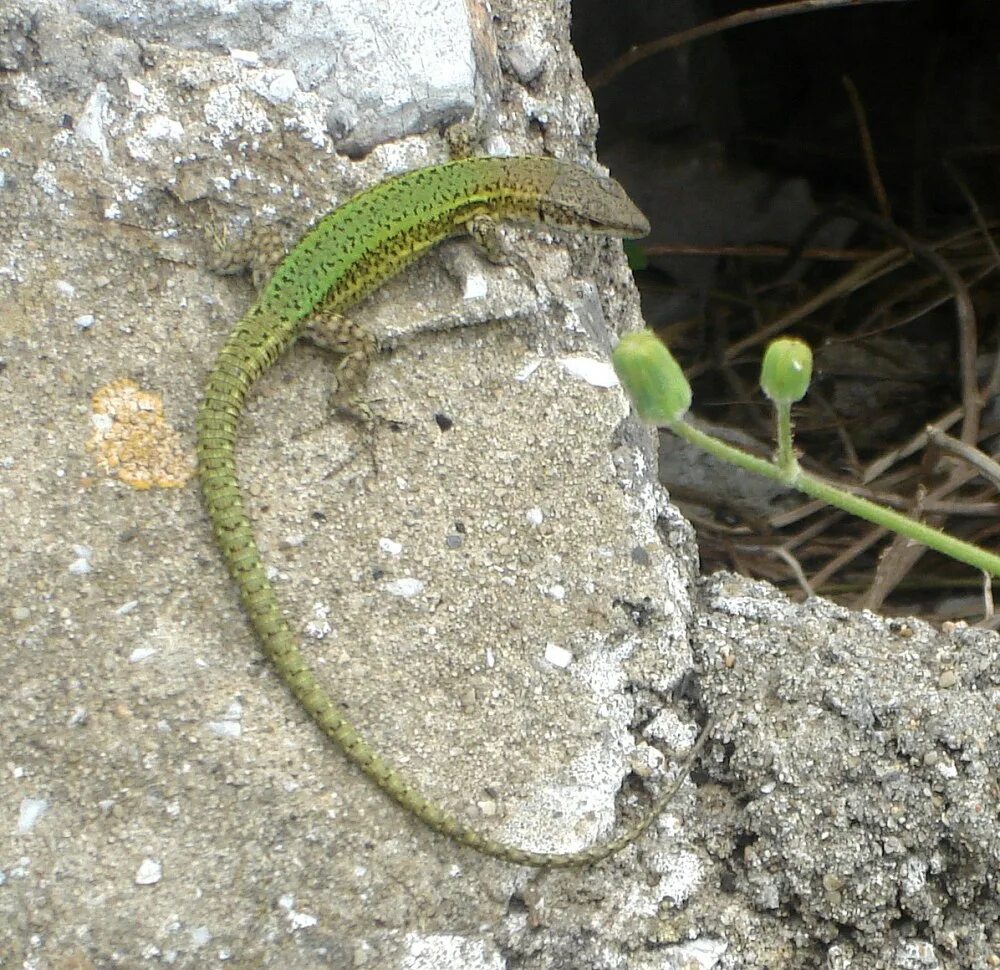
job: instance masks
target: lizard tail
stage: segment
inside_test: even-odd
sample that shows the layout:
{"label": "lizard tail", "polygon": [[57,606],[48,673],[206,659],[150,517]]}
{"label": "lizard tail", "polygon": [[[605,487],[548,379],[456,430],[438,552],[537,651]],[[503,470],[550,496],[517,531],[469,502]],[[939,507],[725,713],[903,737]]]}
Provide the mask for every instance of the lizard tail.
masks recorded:
{"label": "lizard tail", "polygon": [[431,829],[485,855],[512,863],[542,868],[570,867],[595,863],[621,850],[644,832],[676,794],[709,736],[712,724],[707,724],[677,777],[638,824],[613,839],[579,851],[567,853],[534,852],[501,843],[462,822],[433,803],[372,748],[320,684],[306,662],[297,639],[282,616],[253,533],[236,475],[235,444],[238,417],[245,395],[255,376],[235,364],[234,355],[223,354],[212,374],[197,421],[198,435],[198,469],[205,508],[245,609],[279,677],[319,727],[380,789]]}

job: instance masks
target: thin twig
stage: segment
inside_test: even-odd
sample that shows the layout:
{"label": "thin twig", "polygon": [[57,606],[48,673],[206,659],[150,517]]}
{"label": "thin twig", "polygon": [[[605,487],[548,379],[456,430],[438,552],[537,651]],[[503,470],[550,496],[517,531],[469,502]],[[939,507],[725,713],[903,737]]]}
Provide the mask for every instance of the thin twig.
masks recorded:
{"label": "thin twig", "polygon": [[835,218],[845,215],[877,230],[909,251],[913,257],[929,266],[942,276],[950,288],[955,305],[959,336],[960,387],[963,411],[961,440],[974,445],[978,437],[979,418],[984,401],[978,385],[976,372],[977,334],[975,312],[966,284],[956,270],[935,248],[920,243],[899,226],[859,207],[846,203],[838,203],[814,217],[800,236],[800,240],[807,240],[822,226]]}
{"label": "thin twig", "polygon": [[943,161],[943,166],[945,170],[955,183],[965,200],[975,221],[995,260],[1000,266],[1000,253],[990,230],[989,225],[984,217],[972,192],[962,177],[951,159],[946,157]]}
{"label": "thin twig", "polygon": [[874,527],[865,532],[862,536],[855,540],[840,554],[827,562],[825,566],[812,575],[811,582],[813,587],[822,591],[823,587],[829,579],[844,567],[886,536],[890,531],[882,527]]}
{"label": "thin twig", "polygon": [[[861,477],[861,481],[866,484],[873,482],[884,474],[896,463],[922,450],[926,447],[928,439],[926,428],[912,437],[908,442],[889,452],[870,464]],[[934,421],[934,426],[941,430],[945,430],[960,420],[962,415],[962,408],[955,408]]]}
{"label": "thin twig", "polygon": [[797,558],[784,546],[774,546],[772,547],[757,547],[763,551],[779,557],[789,566],[795,579],[808,597],[815,596],[814,590],[810,585],[803,569]]}
{"label": "thin twig", "polygon": [[[662,243],[643,247],[643,252],[648,256],[741,256],[767,258],[787,258],[791,247],[771,244],[751,244],[747,245],[727,244],[715,244],[703,245],[684,243]],[[864,259],[869,259],[881,255],[882,250],[814,247],[802,251],[799,255],[801,259],[853,262]]]}
{"label": "thin twig", "polygon": [[988,573],[983,572],[984,623],[989,623],[993,618],[995,614],[992,586],[992,578]]}
{"label": "thin twig", "polygon": [[[745,351],[788,329],[840,296],[847,294],[898,268],[905,262],[907,255],[904,250],[894,248],[851,268],[845,274],[805,302],[744,338],[731,344],[726,348],[723,359],[728,362]],[[717,362],[709,360],[692,365],[685,373],[690,381],[711,368]]]}
{"label": "thin twig", "polygon": [[[869,587],[858,603],[858,609],[878,611],[885,600],[898,585],[904,579],[927,550],[927,547],[915,542],[907,536],[896,534],[880,555]],[[927,492],[923,486],[919,486],[915,498],[906,514],[920,521],[924,521]],[[930,519],[929,524],[941,526],[940,517]]]}
{"label": "thin twig", "polygon": [[[895,291],[879,302],[859,321],[851,339],[863,336],[875,336],[887,333],[908,325],[952,299],[952,294],[947,291],[942,292],[939,286],[940,280],[936,277],[927,277]],[[915,299],[928,290],[933,290],[932,294],[902,316],[893,318],[891,322],[874,327],[873,322],[878,316],[886,314],[897,304],[904,304]],[[967,278],[963,276],[967,289],[973,287],[999,268],[991,259],[985,257],[973,264],[974,273]],[[963,265],[962,269],[970,269],[969,265]]]}
{"label": "thin twig", "polygon": [[865,109],[853,80],[848,75],[844,75],[841,80],[846,90],[855,115],[863,155],[876,206],[884,219],[891,221],[892,215],[887,193],[879,172],[870,130]]}
{"label": "thin twig", "polygon": [[[1000,266],[1000,253],[992,235],[973,194],[960,174],[950,158],[946,157],[943,163],[945,170],[951,177],[963,195],[982,234],[998,266]],[[994,365],[990,378],[984,391],[984,399],[988,399],[1000,389],[1000,347],[994,357]]]}
{"label": "thin twig", "polygon": [[974,467],[982,475],[1000,489],[1000,465],[978,449],[956,439],[932,425],[926,428],[928,440],[943,451],[959,457]]}
{"label": "thin twig", "polygon": [[780,17],[848,6],[855,7],[870,3],[903,2],[908,0],[796,0],[739,12],[641,45],[636,45],[595,74],[590,80],[590,88],[595,91],[604,86],[616,76],[635,64],[656,54],[683,46],[689,43],[726,30],[752,23],[761,22]]}

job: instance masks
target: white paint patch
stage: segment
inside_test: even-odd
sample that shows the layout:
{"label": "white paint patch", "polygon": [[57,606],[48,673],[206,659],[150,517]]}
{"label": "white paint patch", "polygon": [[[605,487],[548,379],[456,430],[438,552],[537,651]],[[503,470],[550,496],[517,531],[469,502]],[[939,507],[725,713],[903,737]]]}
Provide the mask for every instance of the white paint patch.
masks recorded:
{"label": "white paint patch", "polygon": [[217,736],[235,740],[240,738],[242,731],[240,723],[228,721],[210,721],[207,726],[211,732]]}
{"label": "white paint patch", "polygon": [[602,388],[610,388],[619,386],[619,381],[610,362],[585,356],[560,357],[557,362],[567,373],[574,377],[584,381],[592,386]]}

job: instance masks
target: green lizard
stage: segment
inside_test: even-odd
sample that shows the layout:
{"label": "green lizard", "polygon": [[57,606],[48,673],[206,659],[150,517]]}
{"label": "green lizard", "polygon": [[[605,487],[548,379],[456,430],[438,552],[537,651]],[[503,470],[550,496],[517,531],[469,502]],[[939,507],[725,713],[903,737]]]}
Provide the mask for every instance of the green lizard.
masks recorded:
{"label": "green lizard", "polygon": [[[541,157],[462,159],[393,177],[358,195],[322,219],[286,254],[255,302],[226,341],[212,369],[197,421],[198,468],[205,505],[226,564],[240,590],[242,602],[278,675],[326,735],[388,795],[432,829],[482,853],[515,863],[543,867],[569,866],[596,862],[625,846],[645,830],[683,781],[684,772],[637,827],[606,843],[568,854],[536,853],[501,844],[462,823],[432,803],[371,748],[315,678],[279,608],[252,531],[236,476],[235,440],[238,420],[250,387],[317,317],[325,325],[334,347],[343,357],[336,375],[342,386],[360,382],[375,351],[375,339],[336,314],[353,304],[442,240],[466,231],[482,234],[494,219],[511,219],[625,237],[638,237],[648,233],[648,222],[615,181],[591,174],[579,166]],[[704,731],[691,760],[708,734]]]}

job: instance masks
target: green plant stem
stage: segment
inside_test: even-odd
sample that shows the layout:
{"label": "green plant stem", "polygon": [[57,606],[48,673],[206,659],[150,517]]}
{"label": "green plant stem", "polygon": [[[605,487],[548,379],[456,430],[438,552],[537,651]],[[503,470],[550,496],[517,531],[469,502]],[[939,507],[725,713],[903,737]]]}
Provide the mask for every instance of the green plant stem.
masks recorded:
{"label": "green plant stem", "polygon": [[791,469],[785,469],[774,463],[756,457],[706,434],[684,420],[675,420],[666,426],[680,437],[720,459],[791,487],[854,515],[925,545],[941,553],[996,577],[1000,577],[1000,557],[925,524],[863,498],[853,495],[839,487],[802,470],[794,460]]}
{"label": "green plant stem", "polygon": [[794,451],[792,432],[791,411],[791,403],[777,400],[774,404],[777,423],[777,440],[778,444],[777,463],[778,467],[783,474],[791,477],[796,472],[798,465]]}

